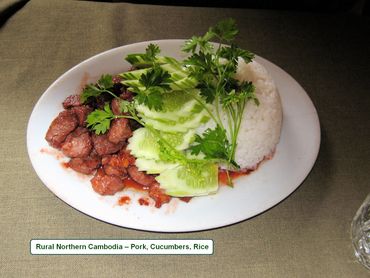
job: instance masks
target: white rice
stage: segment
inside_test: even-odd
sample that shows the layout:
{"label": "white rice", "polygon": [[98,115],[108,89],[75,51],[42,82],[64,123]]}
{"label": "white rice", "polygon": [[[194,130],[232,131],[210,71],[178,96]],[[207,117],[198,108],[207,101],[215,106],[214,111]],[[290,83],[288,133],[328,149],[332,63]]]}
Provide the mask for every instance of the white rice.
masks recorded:
{"label": "white rice", "polygon": [[[236,74],[236,78],[241,81],[252,81],[256,89],[255,93],[260,103],[258,107],[253,101],[249,101],[245,108],[237,142],[236,158],[236,162],[240,165],[241,169],[255,169],[261,161],[272,156],[279,141],[282,122],[282,108],[279,94],[273,80],[266,70],[262,65],[255,61],[247,64],[243,61],[239,59],[239,66]],[[215,125],[213,121],[209,121],[202,129],[210,128],[214,128]],[[221,115],[224,126],[227,127],[226,113]]]}

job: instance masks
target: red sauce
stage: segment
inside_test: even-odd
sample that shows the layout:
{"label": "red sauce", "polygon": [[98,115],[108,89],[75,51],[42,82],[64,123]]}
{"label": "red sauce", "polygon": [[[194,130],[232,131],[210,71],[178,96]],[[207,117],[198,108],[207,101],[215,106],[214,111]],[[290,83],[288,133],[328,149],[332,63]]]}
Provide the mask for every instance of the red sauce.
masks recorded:
{"label": "red sauce", "polygon": [[54,156],[57,160],[60,160],[65,158],[64,154],[60,151],[55,149],[45,148],[41,148],[40,151],[42,153]]}
{"label": "red sauce", "polygon": [[129,196],[123,196],[121,197],[120,197],[118,201],[118,205],[123,206],[121,205],[129,204],[131,200]]}
{"label": "red sauce", "polygon": [[193,198],[191,197],[179,197],[180,200],[187,203]]}
{"label": "red sauce", "polygon": [[[219,170],[218,176],[219,182],[222,185],[228,185],[228,180],[227,171],[223,170]],[[248,175],[253,170],[246,170],[248,171],[241,172],[229,171],[229,175],[232,181],[239,177],[242,176]]]}
{"label": "red sauce", "polygon": [[145,205],[143,206],[149,206],[149,200],[146,198],[139,198],[138,201],[141,206]]}
{"label": "red sauce", "polygon": [[132,165],[135,163],[135,159],[133,156],[126,152],[122,152],[117,155],[112,156],[110,159],[109,164],[113,166],[114,167],[121,167],[126,168],[130,165]]}
{"label": "red sauce", "polygon": [[127,178],[123,180],[123,183],[126,188],[129,188],[134,189],[140,191],[147,191],[149,190],[149,186],[145,186],[129,178]]}
{"label": "red sauce", "polygon": [[70,168],[69,162],[62,162],[61,165],[62,167],[68,169],[66,168]]}

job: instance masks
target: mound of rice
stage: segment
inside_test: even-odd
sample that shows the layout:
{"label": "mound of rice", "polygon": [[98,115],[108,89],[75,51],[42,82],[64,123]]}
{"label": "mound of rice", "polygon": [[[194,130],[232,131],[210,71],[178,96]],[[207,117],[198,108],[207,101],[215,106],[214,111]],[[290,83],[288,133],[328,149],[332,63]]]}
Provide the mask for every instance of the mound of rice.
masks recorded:
{"label": "mound of rice", "polygon": [[[240,165],[241,169],[255,169],[261,161],[272,156],[279,141],[282,122],[282,108],[279,94],[273,80],[266,70],[262,65],[255,61],[247,64],[243,61],[239,59],[238,71],[237,69],[236,78],[241,81],[252,81],[256,89],[255,93],[260,103],[258,107],[252,100],[248,102],[245,108],[237,143],[236,158],[236,162]],[[215,127],[213,121],[209,121],[202,129],[211,128]],[[226,115],[221,115],[225,128],[227,125]]]}

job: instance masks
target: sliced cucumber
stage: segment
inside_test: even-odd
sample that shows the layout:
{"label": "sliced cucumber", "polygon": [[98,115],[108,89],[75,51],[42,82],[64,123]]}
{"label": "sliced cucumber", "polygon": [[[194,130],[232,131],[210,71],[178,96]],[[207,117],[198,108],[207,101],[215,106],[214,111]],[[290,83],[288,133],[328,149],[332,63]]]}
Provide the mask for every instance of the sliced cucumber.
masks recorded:
{"label": "sliced cucumber", "polygon": [[149,174],[158,174],[168,169],[171,169],[176,167],[180,164],[174,163],[167,163],[165,162],[152,159],[141,158],[137,158],[135,164],[138,168],[141,171],[145,171]]}
{"label": "sliced cucumber", "polygon": [[142,86],[138,79],[133,79],[129,80],[125,80],[121,81],[122,84],[129,87],[129,90],[133,91],[132,87],[137,87],[143,89],[144,89],[146,88]]}
{"label": "sliced cucumber", "polygon": [[187,149],[190,145],[190,144],[194,142],[195,138],[195,130],[191,129],[185,133],[173,133],[161,132],[161,136],[172,146],[177,150],[181,151]]}
{"label": "sliced cucumber", "polygon": [[[169,86],[171,90],[186,90],[193,89],[197,86],[198,82],[195,78],[191,77],[187,77],[177,80],[173,80],[173,82],[168,83]],[[126,86],[133,87],[140,87],[141,84],[140,83],[138,79],[134,79],[130,80],[124,80],[120,82]]]}
{"label": "sliced cucumber", "polygon": [[137,111],[142,114],[149,118],[156,119],[163,119],[176,120],[181,117],[187,117],[194,113],[200,112],[201,108],[199,104],[192,96],[192,94],[196,95],[200,94],[198,90],[191,90],[190,92],[178,91],[174,91],[163,95],[163,107],[161,111],[157,111],[149,109],[148,107],[142,104],[137,106]]}
{"label": "sliced cucumber", "polygon": [[210,118],[207,112],[208,111],[203,110],[201,113],[195,114],[184,122],[180,124],[175,121],[173,121],[167,120],[159,121],[155,119],[148,118],[143,115],[141,115],[145,123],[153,128],[161,131],[173,133],[176,132],[187,132],[191,129],[193,129],[197,128],[201,125],[209,121]]}
{"label": "sliced cucumber", "polygon": [[131,154],[135,156],[137,158],[143,157],[147,159],[153,159],[158,160],[159,158],[159,147],[157,143],[157,139],[148,129],[144,128],[140,128],[136,130],[133,133],[132,137],[129,138],[128,142],[127,149],[131,151]]}
{"label": "sliced cucumber", "polygon": [[163,171],[160,175],[155,178],[160,183],[160,187],[163,188],[168,195],[177,197],[196,196],[206,195],[214,193],[218,190],[218,168],[217,164],[210,163],[206,164],[201,164],[201,168],[198,164],[191,164],[181,165],[174,168]]}
{"label": "sliced cucumber", "polygon": [[[188,76],[187,70],[183,69],[181,65],[173,64],[164,64],[160,66],[163,70],[167,71],[171,76],[172,81],[177,81],[182,79]],[[140,79],[141,75],[146,73],[151,69],[149,68],[142,68],[144,69],[140,69],[126,72],[119,74],[124,80],[133,80]]]}
{"label": "sliced cucumber", "polygon": [[118,75],[121,77],[125,80],[135,80],[140,78],[142,74],[146,73],[149,69],[150,68],[144,68],[146,69],[142,69],[131,71],[125,72]]}
{"label": "sliced cucumber", "polygon": [[167,71],[171,76],[174,74],[175,74],[182,77],[178,79],[181,79],[186,77],[190,74],[188,74],[186,69],[183,68],[180,64],[176,64],[168,63],[169,64],[164,64],[160,66],[163,70]]}
{"label": "sliced cucumber", "polygon": [[[150,67],[153,65],[153,61],[148,61],[145,54],[141,53],[137,53],[139,54],[131,54],[127,55],[125,59],[136,68],[145,68]],[[171,57],[159,56],[157,56],[155,62],[158,64],[165,64],[169,63],[170,64],[179,65],[180,63],[175,59]]]}
{"label": "sliced cucumber", "polygon": [[198,84],[198,80],[192,77],[188,76],[184,78],[179,80],[173,80],[175,81],[169,84],[169,85],[172,90],[186,90],[195,88]]}
{"label": "sliced cucumber", "polygon": [[[129,143],[127,147],[136,158],[144,158],[149,159],[160,160],[159,155],[160,150],[159,148],[158,139],[149,129],[145,128],[139,128],[133,132],[133,136],[128,140]],[[194,141],[195,134],[195,130],[190,130],[185,133],[174,133],[160,132],[160,135],[169,143],[175,148],[180,151],[188,148],[190,144]]]}

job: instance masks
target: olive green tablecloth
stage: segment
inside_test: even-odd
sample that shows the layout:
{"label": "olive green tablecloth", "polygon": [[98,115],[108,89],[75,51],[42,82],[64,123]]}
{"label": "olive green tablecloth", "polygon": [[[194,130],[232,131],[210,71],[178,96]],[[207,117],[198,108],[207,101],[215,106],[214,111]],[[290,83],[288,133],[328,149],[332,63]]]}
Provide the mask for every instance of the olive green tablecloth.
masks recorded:
{"label": "olive green tablecloth", "polygon": [[[370,273],[354,260],[350,239],[350,223],[355,212],[369,191],[370,165],[370,27],[369,20],[351,15],[325,15],[285,12],[232,9],[188,8],[72,1],[30,1],[7,20],[0,30],[0,82],[1,86],[0,117],[1,124],[0,139],[0,235],[0,277],[283,277],[368,277]],[[237,41],[242,47],[247,48],[280,66],[293,76],[305,89],[317,108],[321,122],[322,140],[318,161],[304,183],[288,198],[263,214],[238,224],[209,231],[180,234],[167,234],[138,231],[113,226],[88,217],[65,204],[52,194],[42,183],[31,166],[26,150],[26,127],[33,106],[44,91],[57,77],[81,61],[104,50],[136,42],[155,39],[186,38],[194,34],[201,34],[211,25],[224,17],[234,17],[237,21],[242,35]],[[85,238],[152,239],[201,238],[214,240],[215,255],[207,256],[36,256],[30,255],[29,244],[32,238]]]}

